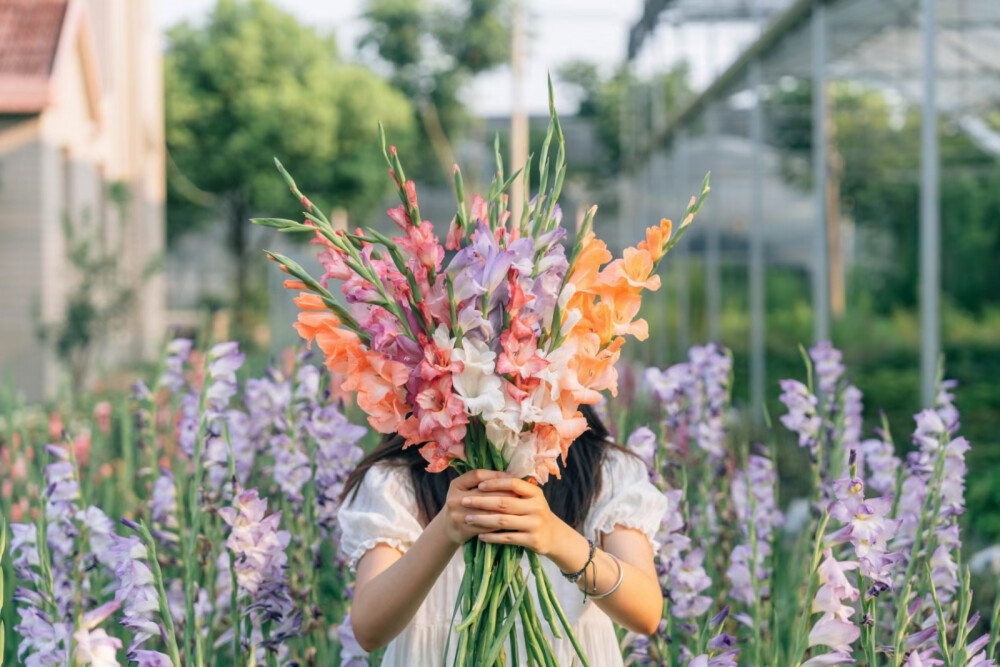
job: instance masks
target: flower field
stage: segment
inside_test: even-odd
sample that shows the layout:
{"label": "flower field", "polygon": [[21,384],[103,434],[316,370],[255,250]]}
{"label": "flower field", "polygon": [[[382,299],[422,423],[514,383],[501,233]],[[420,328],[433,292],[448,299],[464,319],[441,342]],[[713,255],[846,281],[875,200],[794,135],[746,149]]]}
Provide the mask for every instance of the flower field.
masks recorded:
{"label": "flower field", "polygon": [[[104,392],[51,412],[19,403],[6,391],[0,441],[3,518],[2,664],[49,665],[361,665],[378,662],[362,653],[349,631],[350,573],[337,551],[335,514],[343,481],[376,437],[309,352],[289,353],[259,378],[243,378],[243,356],[235,343],[221,343],[202,350],[178,338],[168,343],[155,376],[136,381],[128,395]],[[687,362],[641,372],[636,391],[600,406],[627,446],[647,463],[651,479],[671,502],[659,535],[658,568],[667,599],[660,630],[652,637],[621,634],[627,665],[744,665],[993,665],[997,655],[998,611],[986,620],[974,613],[968,573],[960,558],[966,450],[951,383],[942,379],[934,408],[917,413],[912,434],[895,434],[861,421],[862,393],[848,382],[839,351],[821,343],[807,352],[801,377],[781,381],[783,413],[775,415],[769,437],[750,441],[745,422],[730,406],[732,359],[723,347],[692,347]],[[790,472],[775,454],[777,441],[792,437],[808,456],[809,468]],[[780,494],[779,474],[808,477],[808,498],[786,498]]]}

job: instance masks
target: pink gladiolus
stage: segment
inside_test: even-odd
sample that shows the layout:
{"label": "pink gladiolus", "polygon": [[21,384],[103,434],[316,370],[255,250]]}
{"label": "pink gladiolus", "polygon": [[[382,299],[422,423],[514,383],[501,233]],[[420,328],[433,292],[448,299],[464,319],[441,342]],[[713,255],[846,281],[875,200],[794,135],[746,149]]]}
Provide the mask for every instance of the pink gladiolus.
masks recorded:
{"label": "pink gladiolus", "polygon": [[548,365],[547,361],[537,355],[537,337],[532,329],[519,319],[515,317],[511,322],[509,329],[500,335],[500,341],[503,352],[499,355],[496,366],[496,372],[503,374],[512,374],[523,378],[527,378],[536,374]]}
{"label": "pink gladiolus", "polygon": [[459,222],[457,218],[455,218],[450,226],[446,237],[445,248],[447,250],[458,250],[465,234],[465,230]]}
{"label": "pink gladiolus", "polygon": [[93,414],[98,427],[101,433],[106,435],[110,432],[112,407],[110,401],[101,401],[95,405]]}
{"label": "pink gladiolus", "polygon": [[441,265],[444,255],[444,249],[440,244],[438,238],[434,233],[433,225],[426,220],[417,225],[410,225],[405,228],[406,236],[393,238],[393,240],[421,265],[428,269],[440,270]]}

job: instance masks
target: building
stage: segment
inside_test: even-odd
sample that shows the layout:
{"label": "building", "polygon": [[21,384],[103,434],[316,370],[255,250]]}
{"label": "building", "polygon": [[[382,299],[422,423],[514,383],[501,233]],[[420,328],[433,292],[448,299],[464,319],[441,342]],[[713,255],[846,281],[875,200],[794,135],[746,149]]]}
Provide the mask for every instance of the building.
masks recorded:
{"label": "building", "polygon": [[[19,389],[32,399],[53,395],[62,379],[55,355],[36,340],[37,324],[61,320],[73,278],[66,251],[61,221],[92,225],[108,248],[120,248],[120,280],[140,288],[131,311],[99,352],[102,366],[154,355],[164,335],[164,282],[156,275],[143,283],[142,272],[164,251],[165,158],[161,55],[151,0],[0,0],[0,286],[0,368],[10,366]],[[111,184],[123,186],[130,201],[123,217],[108,198]]]}

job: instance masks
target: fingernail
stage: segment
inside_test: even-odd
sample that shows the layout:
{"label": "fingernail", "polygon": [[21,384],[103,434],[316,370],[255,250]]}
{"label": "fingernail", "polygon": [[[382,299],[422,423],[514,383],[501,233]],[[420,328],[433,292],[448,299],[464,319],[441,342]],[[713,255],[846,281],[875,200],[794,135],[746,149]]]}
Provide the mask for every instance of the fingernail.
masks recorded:
{"label": "fingernail", "polygon": [[471,498],[467,497],[463,497],[462,502],[463,506],[471,506],[472,503]]}
{"label": "fingernail", "polygon": [[467,515],[465,518],[466,523],[473,523],[474,521],[474,517],[471,515]]}

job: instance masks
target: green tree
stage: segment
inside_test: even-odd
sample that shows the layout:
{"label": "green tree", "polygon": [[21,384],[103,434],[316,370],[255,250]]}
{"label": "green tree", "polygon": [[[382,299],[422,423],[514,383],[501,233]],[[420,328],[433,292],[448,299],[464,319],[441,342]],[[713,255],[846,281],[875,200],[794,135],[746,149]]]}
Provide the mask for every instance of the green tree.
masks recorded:
{"label": "green tree", "polygon": [[[634,104],[654,105],[653,95],[659,95],[660,99],[655,101],[656,112],[663,114],[668,119],[682,107],[693,95],[689,78],[689,66],[683,62],[664,72],[645,78],[640,78],[626,68],[619,68],[608,75],[603,75],[595,63],[584,60],[575,60],[562,65],[558,71],[559,80],[575,88],[580,100],[577,113],[581,117],[592,119],[597,137],[608,158],[603,163],[605,171],[597,176],[604,176],[618,172],[622,158],[622,123],[624,113],[636,111]],[[643,109],[644,113],[653,109]]]}
{"label": "green tree", "polygon": [[[919,296],[919,175],[921,118],[918,106],[891,103],[880,91],[860,85],[832,83],[828,91],[831,125],[828,141],[839,174],[841,211],[852,219],[870,242],[859,248],[862,260],[852,281],[859,293],[870,299],[877,312],[888,313],[897,308],[916,308]],[[942,282],[946,296],[964,311],[979,314],[986,306],[1000,303],[995,287],[1000,278],[1000,266],[992,259],[1000,255],[1000,191],[994,186],[1000,178],[1000,160],[982,149],[944,113],[939,122]],[[784,85],[769,100],[765,111],[775,144],[782,150],[782,174],[787,180],[807,189],[812,187],[811,153],[812,149],[811,86],[806,80]]]}
{"label": "green tree", "polygon": [[381,120],[394,142],[407,144],[412,134],[412,109],[404,96],[366,68],[338,61],[335,41],[264,0],[220,0],[203,25],[180,24],[169,31],[165,67],[167,145],[171,160],[167,227],[172,238],[198,223],[223,218],[229,249],[236,263],[236,306],[238,321],[245,324],[248,311],[250,216],[286,209],[288,194],[272,163],[276,155],[295,172],[303,189],[317,195],[317,205],[332,203],[357,217],[369,212],[391,184],[385,175],[377,142],[377,120]]}
{"label": "green tree", "polygon": [[368,0],[364,16],[371,26],[358,43],[363,52],[371,52],[391,69],[391,80],[413,102],[420,129],[421,149],[411,155],[427,176],[436,173],[450,181],[454,158],[450,144],[466,128],[469,118],[461,93],[464,87],[475,75],[491,70],[508,59],[510,51],[510,0],[463,0],[456,2],[425,0]]}

